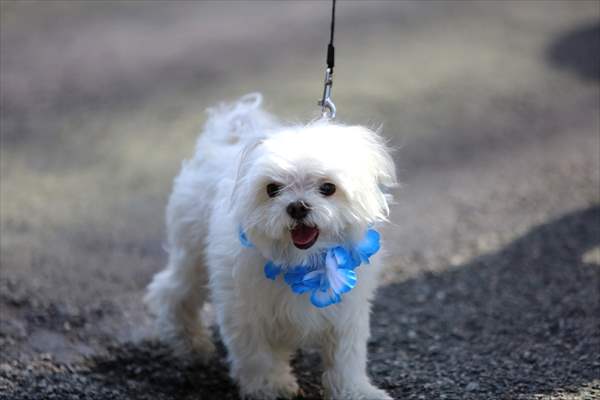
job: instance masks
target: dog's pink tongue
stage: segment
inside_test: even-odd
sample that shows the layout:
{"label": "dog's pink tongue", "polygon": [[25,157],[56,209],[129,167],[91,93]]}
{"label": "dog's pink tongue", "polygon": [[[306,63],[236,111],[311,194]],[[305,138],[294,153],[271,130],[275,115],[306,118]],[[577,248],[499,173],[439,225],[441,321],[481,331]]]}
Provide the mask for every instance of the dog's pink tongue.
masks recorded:
{"label": "dog's pink tongue", "polygon": [[306,225],[301,224],[294,228],[291,232],[292,239],[294,244],[302,246],[307,244],[314,240],[320,231],[315,227],[310,227]]}

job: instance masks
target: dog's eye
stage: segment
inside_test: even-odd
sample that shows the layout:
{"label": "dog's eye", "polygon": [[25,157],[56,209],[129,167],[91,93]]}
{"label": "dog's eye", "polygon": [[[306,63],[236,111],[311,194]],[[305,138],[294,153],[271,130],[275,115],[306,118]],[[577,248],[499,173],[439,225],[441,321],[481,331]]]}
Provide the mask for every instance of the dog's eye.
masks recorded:
{"label": "dog's eye", "polygon": [[336,190],[336,186],[332,183],[326,182],[327,183],[323,183],[319,188],[319,191],[322,195],[327,197],[332,195],[334,194]]}
{"label": "dog's eye", "polygon": [[282,185],[277,183],[271,183],[266,186],[266,190],[269,197],[272,198],[278,196],[282,188]]}

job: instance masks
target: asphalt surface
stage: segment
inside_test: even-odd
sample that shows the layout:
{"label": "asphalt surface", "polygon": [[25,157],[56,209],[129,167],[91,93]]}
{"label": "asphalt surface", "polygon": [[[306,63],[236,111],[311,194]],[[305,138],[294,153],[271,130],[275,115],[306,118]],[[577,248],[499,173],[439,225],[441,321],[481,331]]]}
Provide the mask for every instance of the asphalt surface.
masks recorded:
{"label": "asphalt surface", "polygon": [[[399,399],[600,399],[600,3],[595,1],[467,2],[401,2],[340,2],[338,9],[336,71],[334,94],[341,121],[379,126],[394,147],[402,187],[397,194],[390,225],[384,233],[391,262],[373,308],[369,371],[375,382]],[[168,349],[154,340],[140,297],[151,276],[163,266],[163,211],[174,173],[192,150],[205,107],[256,89],[264,93],[268,108],[289,121],[309,120],[317,111],[313,103],[320,94],[329,5],[315,2],[0,2],[0,252],[0,399],[236,399],[238,390],[228,377],[223,347],[208,365],[173,357]],[[316,351],[307,348],[293,360],[305,398],[319,398],[321,365]]]}

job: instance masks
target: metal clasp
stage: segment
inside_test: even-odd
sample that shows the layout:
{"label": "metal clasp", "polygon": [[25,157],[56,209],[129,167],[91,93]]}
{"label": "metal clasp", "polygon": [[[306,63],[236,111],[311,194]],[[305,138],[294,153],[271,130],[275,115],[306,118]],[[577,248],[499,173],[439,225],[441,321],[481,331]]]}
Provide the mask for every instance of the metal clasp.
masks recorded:
{"label": "metal clasp", "polygon": [[322,107],[322,114],[324,118],[334,119],[336,115],[336,108],[331,98],[332,86],[332,81],[333,73],[331,68],[327,68],[325,72],[324,88],[323,95],[322,99],[318,101],[318,105]]}

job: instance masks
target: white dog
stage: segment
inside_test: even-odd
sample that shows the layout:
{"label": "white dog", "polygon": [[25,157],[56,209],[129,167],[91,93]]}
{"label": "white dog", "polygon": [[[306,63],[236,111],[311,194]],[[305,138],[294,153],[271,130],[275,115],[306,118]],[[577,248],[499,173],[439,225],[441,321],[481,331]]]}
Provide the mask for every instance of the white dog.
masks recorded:
{"label": "white dog", "polygon": [[157,274],[149,286],[146,301],[156,315],[160,336],[175,345],[179,352],[197,351],[207,354],[214,349],[208,330],[201,322],[199,311],[210,296],[222,338],[227,348],[232,376],[239,385],[242,397],[265,399],[294,397],[300,389],[290,367],[290,358],[299,347],[318,344],[322,349],[324,372],[322,378],[326,397],[334,399],[390,399],[389,395],[371,384],[366,371],[370,305],[382,267],[376,225],[387,219],[389,195],[382,190],[396,185],[395,166],[383,141],[375,132],[360,126],[342,126],[322,119],[305,126],[282,126],[260,108],[261,95],[251,93],[232,105],[222,105],[213,111],[198,142],[194,159],[185,162],[174,186],[167,209],[167,221],[169,262],[165,270]]}

